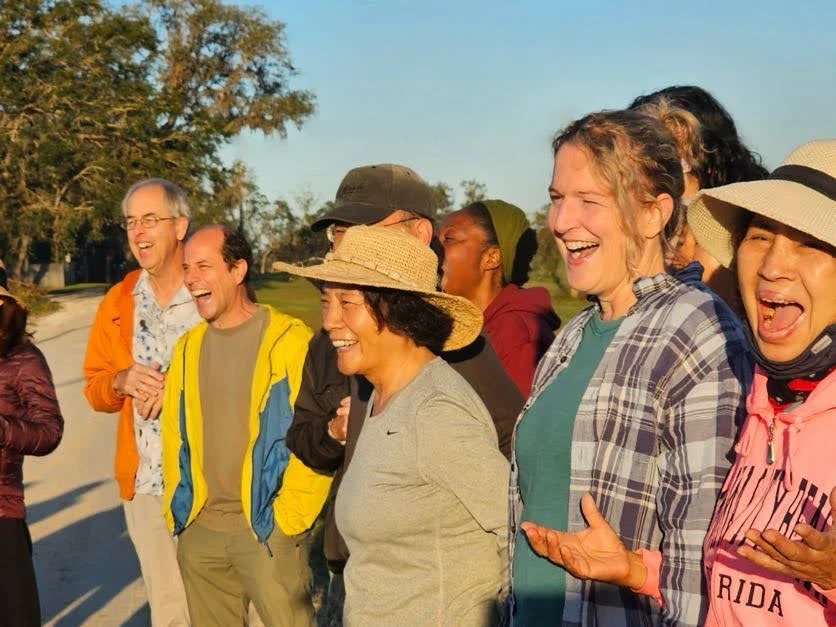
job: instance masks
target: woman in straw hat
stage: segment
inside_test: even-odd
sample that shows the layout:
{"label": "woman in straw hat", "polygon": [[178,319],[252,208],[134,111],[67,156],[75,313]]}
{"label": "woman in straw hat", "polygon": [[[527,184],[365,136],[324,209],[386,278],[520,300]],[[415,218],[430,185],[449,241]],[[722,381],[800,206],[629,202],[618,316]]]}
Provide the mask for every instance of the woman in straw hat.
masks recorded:
{"label": "woman in straw hat", "polygon": [[27,627],[40,625],[40,609],[32,557],[32,544],[25,518],[22,468],[25,455],[46,455],[56,448],[62,436],[63,422],[50,372],[43,355],[32,343],[26,331],[28,312],[24,304],[10,293],[4,280],[0,280],[0,625]]}
{"label": "woman in straw hat", "polygon": [[757,368],[747,402],[748,415],[739,437],[734,464],[725,482],[704,547],[710,609],[707,625],[836,625],[836,529],[832,524],[836,503],[836,466],[833,453],[836,434],[836,145],[836,140],[810,142],[796,149],[766,180],[734,184],[704,191],[689,208],[688,219],[697,241],[726,266],[735,267]]}
{"label": "woman in straw hat", "polygon": [[665,254],[681,222],[682,168],[675,141],[657,118],[634,110],[590,114],[570,124],[555,137],[549,223],[566,264],[570,286],[589,295],[594,304],[564,326],[539,366],[532,393],[515,433],[515,460],[512,464],[513,593],[516,624],[535,625],[562,623],[617,626],[643,624],[699,625],[704,618],[707,604],[702,597],[701,545],[721,483],[729,467],[728,459],[751,370],[742,329],[731,310],[699,282],[699,267],[689,267],[675,276],[665,273]]}
{"label": "woman in straw hat", "polygon": [[322,289],[323,325],[336,348],[339,370],[347,375],[362,374],[374,387],[365,423],[336,499],[336,521],[351,553],[344,573],[346,593],[344,620],[349,625],[490,625],[497,622],[506,553],[508,463],[498,449],[497,436],[490,415],[476,393],[438,354],[470,344],[481,331],[482,313],[468,300],[436,291],[437,259],[433,251],[409,235],[386,228],[358,226],[347,230],[341,243],[320,265],[304,268],[281,264],[285,271],[315,280]]}
{"label": "woman in straw hat", "polygon": [[439,240],[444,248],[441,286],[444,292],[466,297],[483,311],[484,330],[504,367],[524,396],[529,395],[536,365],[554,338],[554,332],[560,322],[552,307],[550,293],[543,287],[522,288],[528,280],[531,261],[537,249],[537,239],[524,212],[517,207],[501,200],[484,200],[469,205],[447,216],[439,231]]}

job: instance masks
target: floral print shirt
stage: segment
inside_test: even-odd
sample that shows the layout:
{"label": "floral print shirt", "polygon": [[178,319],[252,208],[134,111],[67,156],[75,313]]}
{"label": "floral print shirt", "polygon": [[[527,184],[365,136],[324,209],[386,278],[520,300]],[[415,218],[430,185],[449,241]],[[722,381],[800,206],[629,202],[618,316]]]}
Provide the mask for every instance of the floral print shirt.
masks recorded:
{"label": "floral print shirt", "polygon": [[[201,320],[194,302],[185,285],[180,288],[165,308],[161,308],[152,290],[148,272],[142,271],[133,291],[134,301],[133,354],[135,362],[144,365],[159,364],[161,372],[167,372],[175,343],[180,336]],[[139,458],[139,464],[134,487],[137,494],[163,495],[162,481],[160,424],[158,418],[146,420],[138,414],[138,403],[134,403],[134,428]]]}

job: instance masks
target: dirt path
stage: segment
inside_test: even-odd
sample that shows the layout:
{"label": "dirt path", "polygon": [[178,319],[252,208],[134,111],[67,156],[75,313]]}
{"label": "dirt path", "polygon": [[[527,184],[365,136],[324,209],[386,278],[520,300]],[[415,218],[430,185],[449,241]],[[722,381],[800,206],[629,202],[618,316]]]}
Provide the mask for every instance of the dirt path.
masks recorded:
{"label": "dirt path", "polygon": [[137,561],[125,528],[123,512],[112,473],[116,424],[115,415],[93,413],[83,396],[82,362],[88,334],[101,294],[87,292],[59,297],[64,309],[38,321],[35,327],[37,344],[45,354],[52,371],[65,421],[64,439],[55,453],[43,458],[27,458],[25,464],[26,497],[44,624],[71,627],[82,625],[109,626],[124,625],[137,626],[150,625],[150,620]]}

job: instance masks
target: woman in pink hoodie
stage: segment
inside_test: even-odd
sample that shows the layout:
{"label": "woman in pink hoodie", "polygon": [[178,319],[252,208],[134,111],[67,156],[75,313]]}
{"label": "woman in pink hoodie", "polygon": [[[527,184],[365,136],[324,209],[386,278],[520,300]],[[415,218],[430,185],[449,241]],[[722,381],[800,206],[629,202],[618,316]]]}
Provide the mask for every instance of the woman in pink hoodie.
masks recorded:
{"label": "woman in pink hoodie", "polygon": [[757,366],[747,403],[748,415],[735,446],[736,458],[721,492],[704,545],[709,610],[706,625],[800,625],[806,627],[836,624],[836,529],[833,525],[833,512],[836,507],[836,140],[811,142],[796,149],[766,180],[733,184],[703,191],[689,207],[688,220],[697,242],[728,268],[735,266]]}

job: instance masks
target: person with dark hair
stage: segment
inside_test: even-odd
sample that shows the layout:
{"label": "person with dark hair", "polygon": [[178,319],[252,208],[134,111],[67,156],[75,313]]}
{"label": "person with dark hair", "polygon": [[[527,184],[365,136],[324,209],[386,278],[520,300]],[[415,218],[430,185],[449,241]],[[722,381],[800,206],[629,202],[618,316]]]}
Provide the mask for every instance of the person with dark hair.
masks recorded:
{"label": "person with dark hair", "polygon": [[5,277],[0,282],[0,624],[18,627],[36,627],[42,624],[37,587],[32,558],[32,543],[25,517],[23,478],[23,462],[26,455],[44,456],[50,453],[59,445],[63,430],[63,421],[50,371],[44,356],[32,342],[26,330],[28,315],[27,307],[8,291]]}
{"label": "person with dark hair", "polygon": [[[686,198],[702,188],[711,188],[736,182],[765,179],[769,171],[763,166],[760,156],[745,145],[739,135],[733,119],[729,113],[711,93],[699,86],[670,86],[634,99],[629,108],[638,109],[666,100],[672,105],[685,110],[695,116],[700,125],[703,150],[700,158],[688,164],[690,170],[686,173]],[[694,183],[687,182],[691,178],[695,179]]]}
{"label": "person with dark hair", "polygon": [[728,464],[736,427],[745,410],[744,393],[752,372],[743,329],[730,309],[700,282],[698,266],[690,266],[674,275],[665,270],[665,254],[678,229],[684,185],[679,150],[661,120],[637,110],[595,112],[571,123],[555,137],[549,221],[573,288],[588,294],[593,304],[578,314],[560,332],[540,364],[531,396],[517,425],[511,485],[513,595],[516,625],[568,624],[573,625],[702,625],[708,603],[703,594],[702,543]]}
{"label": "person with dark hair", "polygon": [[[366,418],[366,408],[373,388],[363,376],[344,376],[337,368],[337,353],[324,329],[312,338],[306,359],[300,391],[296,401],[294,419],[287,436],[288,447],[307,465],[323,472],[336,472],[331,493],[331,503],[337,493],[343,473],[349,467]],[[396,163],[354,167],[343,178],[338,188],[333,209],[312,225],[313,231],[324,230],[335,253],[344,234],[353,225],[374,225],[409,235],[438,254],[441,248],[433,234],[433,224],[436,214],[432,189],[414,170]],[[524,397],[506,371],[489,341],[481,334],[460,350],[442,352],[442,358],[469,383],[488,409],[496,429],[500,451],[510,458],[513,424],[524,402]],[[340,626],[342,613],[342,571],[350,553],[340,534],[333,516],[334,508],[328,507],[324,534],[324,552],[332,577],[321,621],[330,626]]]}
{"label": "person with dark hair", "polygon": [[523,394],[528,396],[537,364],[553,340],[560,322],[552,307],[549,291],[541,287],[525,288],[532,259],[537,249],[536,235],[523,210],[502,200],[485,200],[471,204],[447,216],[439,229],[439,239],[444,249],[441,287],[444,292],[466,297],[483,311],[484,330],[507,371]]}
{"label": "person with dark hair", "polygon": [[153,625],[190,625],[188,608],[176,558],[176,544],[167,531],[161,513],[162,484],[160,423],[158,419],[162,404],[164,384],[174,342],[200,320],[194,301],[183,283],[182,254],[190,217],[188,198],[178,185],[163,179],[144,179],[130,186],[122,201],[122,224],[132,253],[141,268],[130,272],[107,292],[97,311],[89,336],[83,367],[85,379],[84,395],[95,412],[119,413],[116,434],[115,475],[123,505],[128,533],[137,555],[148,601]]}
{"label": "person with dark hair", "polygon": [[[733,119],[726,109],[706,90],[697,86],[671,86],[637,98],[631,103],[630,108],[644,111],[662,119],[673,133],[680,148],[685,184],[683,198],[686,203],[702,188],[711,188],[739,182],[765,179],[769,175],[758,154],[748,149],[740,137]],[[683,267],[694,260],[700,262],[704,268],[703,280],[723,299],[737,308],[736,281],[733,272],[727,269],[696,242],[687,225],[683,222],[683,228],[678,238],[676,254],[680,261],[677,265]],[[676,121],[677,115],[668,113],[672,107],[693,116],[698,129],[698,138],[689,132],[695,125]],[[671,120],[684,132],[678,133],[670,126]]]}
{"label": "person with dark hair", "polygon": [[747,402],[748,415],[739,433],[732,468],[721,491],[703,548],[709,610],[705,626],[737,625],[822,627],[836,624],[836,466],[833,453],[836,419],[836,139],[812,141],[797,147],[765,181],[741,182],[703,191],[688,208],[688,219],[697,241],[726,266],[735,267],[756,366]]}
{"label": "person with dark hair", "polygon": [[188,239],[183,254],[184,280],[203,321],[184,334],[174,347],[161,418],[163,448],[162,467],[164,481],[163,514],[169,529],[177,538],[177,555],[193,625],[244,625],[250,600],[264,625],[313,625],[306,533],[319,514],[330,487],[331,477],[309,470],[286,448],[285,441],[311,331],[302,322],[267,306],[258,305],[248,298],[245,282],[252,260],[251,248],[241,233],[228,228],[214,225],[201,228]]}
{"label": "person with dark hair", "polygon": [[344,572],[346,596],[344,618],[346,625],[422,625],[437,624],[482,627],[499,623],[507,540],[507,493],[509,465],[499,449],[494,422],[475,390],[438,354],[467,346],[479,335],[483,315],[468,299],[436,291],[437,259],[434,253],[412,236],[386,228],[358,226],[347,229],[340,244],[321,265],[304,268],[279,263],[278,269],[316,281],[322,291],[323,325],[336,349],[339,371],[346,375],[362,375],[372,386],[363,427],[356,442],[355,454],[344,476],[336,500],[336,521],[351,553]]}

